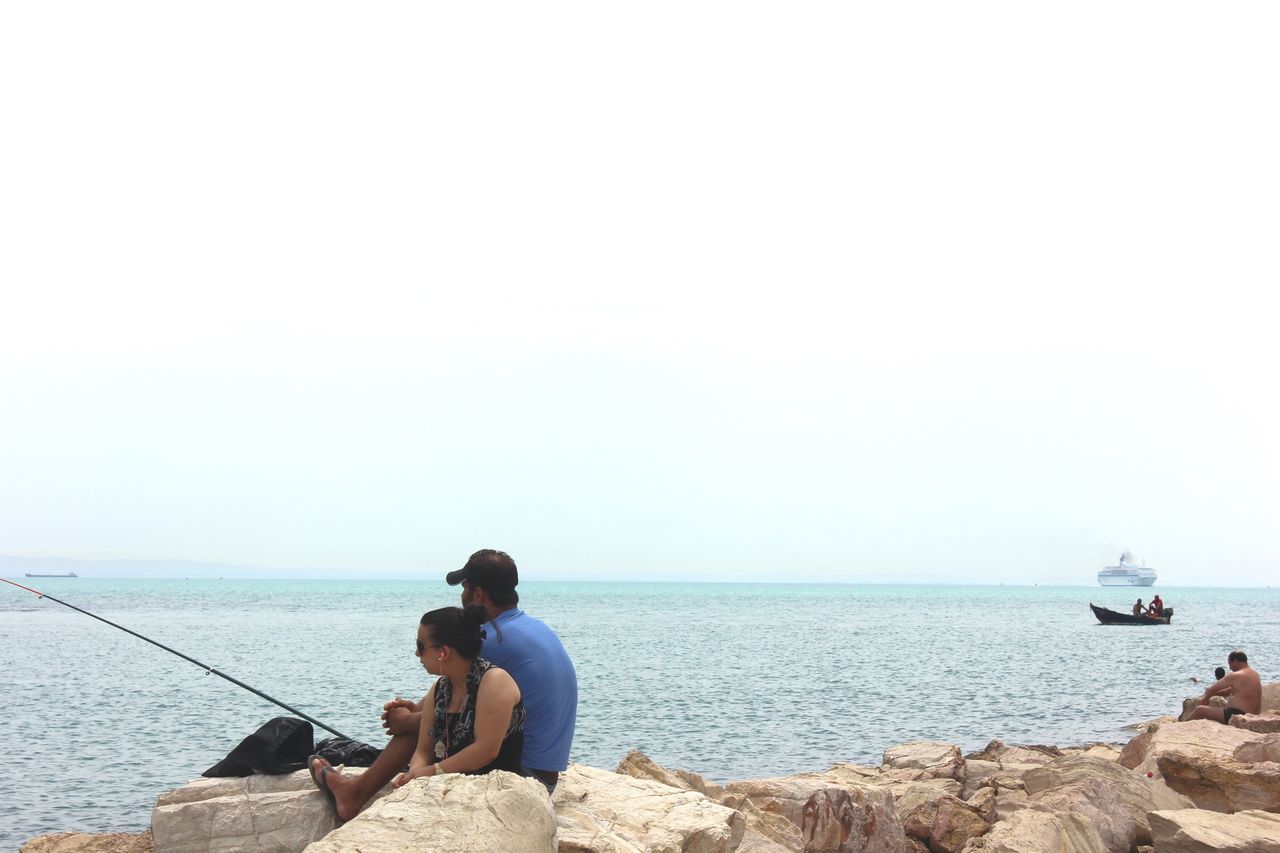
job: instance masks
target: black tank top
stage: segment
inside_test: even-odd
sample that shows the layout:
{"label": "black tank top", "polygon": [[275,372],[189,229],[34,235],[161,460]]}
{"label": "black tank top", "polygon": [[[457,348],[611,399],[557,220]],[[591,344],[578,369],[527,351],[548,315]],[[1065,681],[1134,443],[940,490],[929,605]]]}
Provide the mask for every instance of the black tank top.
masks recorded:
{"label": "black tank top", "polygon": [[[451,700],[452,684],[448,677],[440,677],[436,683],[435,702],[435,721],[432,733],[435,743],[436,760],[440,761],[472,744],[475,738],[474,726],[479,686],[484,674],[494,666],[485,659],[475,658],[466,680],[467,695],[460,711],[456,713],[446,712]],[[496,770],[504,770],[525,776],[521,760],[523,745],[523,726],[525,718],[525,708],[521,699],[513,708],[511,720],[497,757],[485,767],[464,772],[473,775],[483,774]]]}

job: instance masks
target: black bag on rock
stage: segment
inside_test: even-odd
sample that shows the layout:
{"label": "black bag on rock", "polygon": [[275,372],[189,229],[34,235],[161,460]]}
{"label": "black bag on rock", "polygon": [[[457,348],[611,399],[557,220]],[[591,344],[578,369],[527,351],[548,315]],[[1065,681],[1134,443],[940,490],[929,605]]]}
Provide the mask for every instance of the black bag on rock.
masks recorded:
{"label": "black bag on rock", "polygon": [[316,745],[315,753],[326,760],[332,765],[345,765],[349,767],[370,767],[383,750],[362,742],[339,737],[331,737],[321,741]]}
{"label": "black bag on rock", "polygon": [[278,717],[272,719],[242,741],[222,760],[201,774],[206,777],[243,777],[255,773],[280,774],[291,773],[305,768],[307,759],[313,752],[313,728],[310,722],[290,717]]}

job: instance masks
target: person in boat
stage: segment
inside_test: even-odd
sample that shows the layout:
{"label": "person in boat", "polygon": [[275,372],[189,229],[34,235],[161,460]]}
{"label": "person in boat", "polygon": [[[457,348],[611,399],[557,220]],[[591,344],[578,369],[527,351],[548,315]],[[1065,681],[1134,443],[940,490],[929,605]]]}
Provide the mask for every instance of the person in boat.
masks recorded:
{"label": "person in boat", "polygon": [[[522,764],[527,774],[536,777],[552,792],[567,765],[576,725],[577,681],[573,663],[559,638],[545,623],[519,609],[518,571],[514,560],[505,552],[486,548],[472,553],[463,568],[446,574],[446,583],[461,586],[462,605],[481,604],[489,617],[480,656],[509,673],[519,687],[526,712]],[[343,779],[335,786],[336,808],[342,821],[354,817],[368,800],[407,767],[418,745],[424,709],[417,703],[397,697],[383,705],[382,725],[391,738],[371,766],[362,775]]]}
{"label": "person in boat", "polygon": [[1132,615],[1137,616],[1144,615],[1144,607],[1142,599],[1138,598],[1132,609]]}
{"label": "person in boat", "polygon": [[[393,780],[397,788],[414,778],[451,773],[482,774],[501,769],[522,775],[521,753],[523,748],[525,711],[519,687],[510,674],[480,656],[488,615],[482,606],[474,604],[465,608],[449,607],[432,610],[422,616],[418,630],[415,653],[425,670],[438,678],[423,699],[419,734],[409,767]],[[308,763],[314,782],[330,798],[343,820],[352,817],[350,806],[356,783],[333,770],[325,759],[313,755]]]}
{"label": "person in boat", "polygon": [[1148,609],[1147,615],[1157,617],[1161,617],[1163,614],[1164,606],[1161,598],[1157,593],[1153,598]]}
{"label": "person in boat", "polygon": [[[1224,724],[1229,723],[1231,718],[1239,714],[1257,714],[1261,712],[1261,682],[1257,672],[1248,665],[1247,654],[1243,651],[1237,650],[1230,653],[1227,662],[1231,672],[1207,688],[1188,720],[1203,719],[1215,720]],[[1224,707],[1217,707],[1208,703],[1213,696],[1226,696],[1228,704]]]}

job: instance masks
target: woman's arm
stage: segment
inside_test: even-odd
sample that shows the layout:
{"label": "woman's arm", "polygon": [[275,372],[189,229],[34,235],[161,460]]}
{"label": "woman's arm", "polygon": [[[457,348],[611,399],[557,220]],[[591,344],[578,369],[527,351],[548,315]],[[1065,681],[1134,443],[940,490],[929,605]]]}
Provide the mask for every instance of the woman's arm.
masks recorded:
{"label": "woman's arm", "polygon": [[478,691],[475,724],[475,738],[472,744],[437,763],[432,773],[451,773],[478,770],[491,762],[497,757],[511,721],[512,711],[521,697],[518,685],[505,670],[493,666],[483,675]]}
{"label": "woman's arm", "polygon": [[393,780],[394,787],[400,787],[412,779],[434,772],[435,750],[435,740],[432,733],[435,721],[435,695],[436,687],[434,683],[421,703],[421,720],[417,745],[411,759],[408,772],[402,773]]}

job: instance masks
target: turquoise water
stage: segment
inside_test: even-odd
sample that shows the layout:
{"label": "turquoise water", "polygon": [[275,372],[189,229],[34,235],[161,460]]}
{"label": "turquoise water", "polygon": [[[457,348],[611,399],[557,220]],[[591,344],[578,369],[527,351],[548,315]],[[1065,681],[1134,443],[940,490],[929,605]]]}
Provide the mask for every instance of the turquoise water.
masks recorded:
{"label": "turquoise water", "polygon": [[[610,769],[629,749],[640,748],[666,766],[694,769],[720,781],[822,768],[836,761],[877,763],[885,746],[915,739],[940,739],[974,750],[995,737],[1009,742],[1066,744],[1128,740],[1124,725],[1177,711],[1181,699],[1198,691],[1188,677],[1207,678],[1233,647],[1245,648],[1265,681],[1280,681],[1280,590],[1157,588],[1178,613],[1173,625],[1157,627],[1098,626],[1087,607],[1089,601],[1122,610],[1152,590],[1050,587],[525,582],[522,605],[556,629],[575,660],[580,680],[580,711],[573,760]],[[134,830],[146,827],[155,795],[194,778],[280,709],[195,666],[94,619],[0,584],[0,740],[7,758],[0,807],[0,849],[12,849],[30,835],[65,829]],[[379,708],[393,694],[421,698],[429,681],[412,654],[417,620],[424,610],[456,602],[458,592],[441,581],[80,580],[34,579],[29,584],[193,656],[359,739],[380,743]]]}

